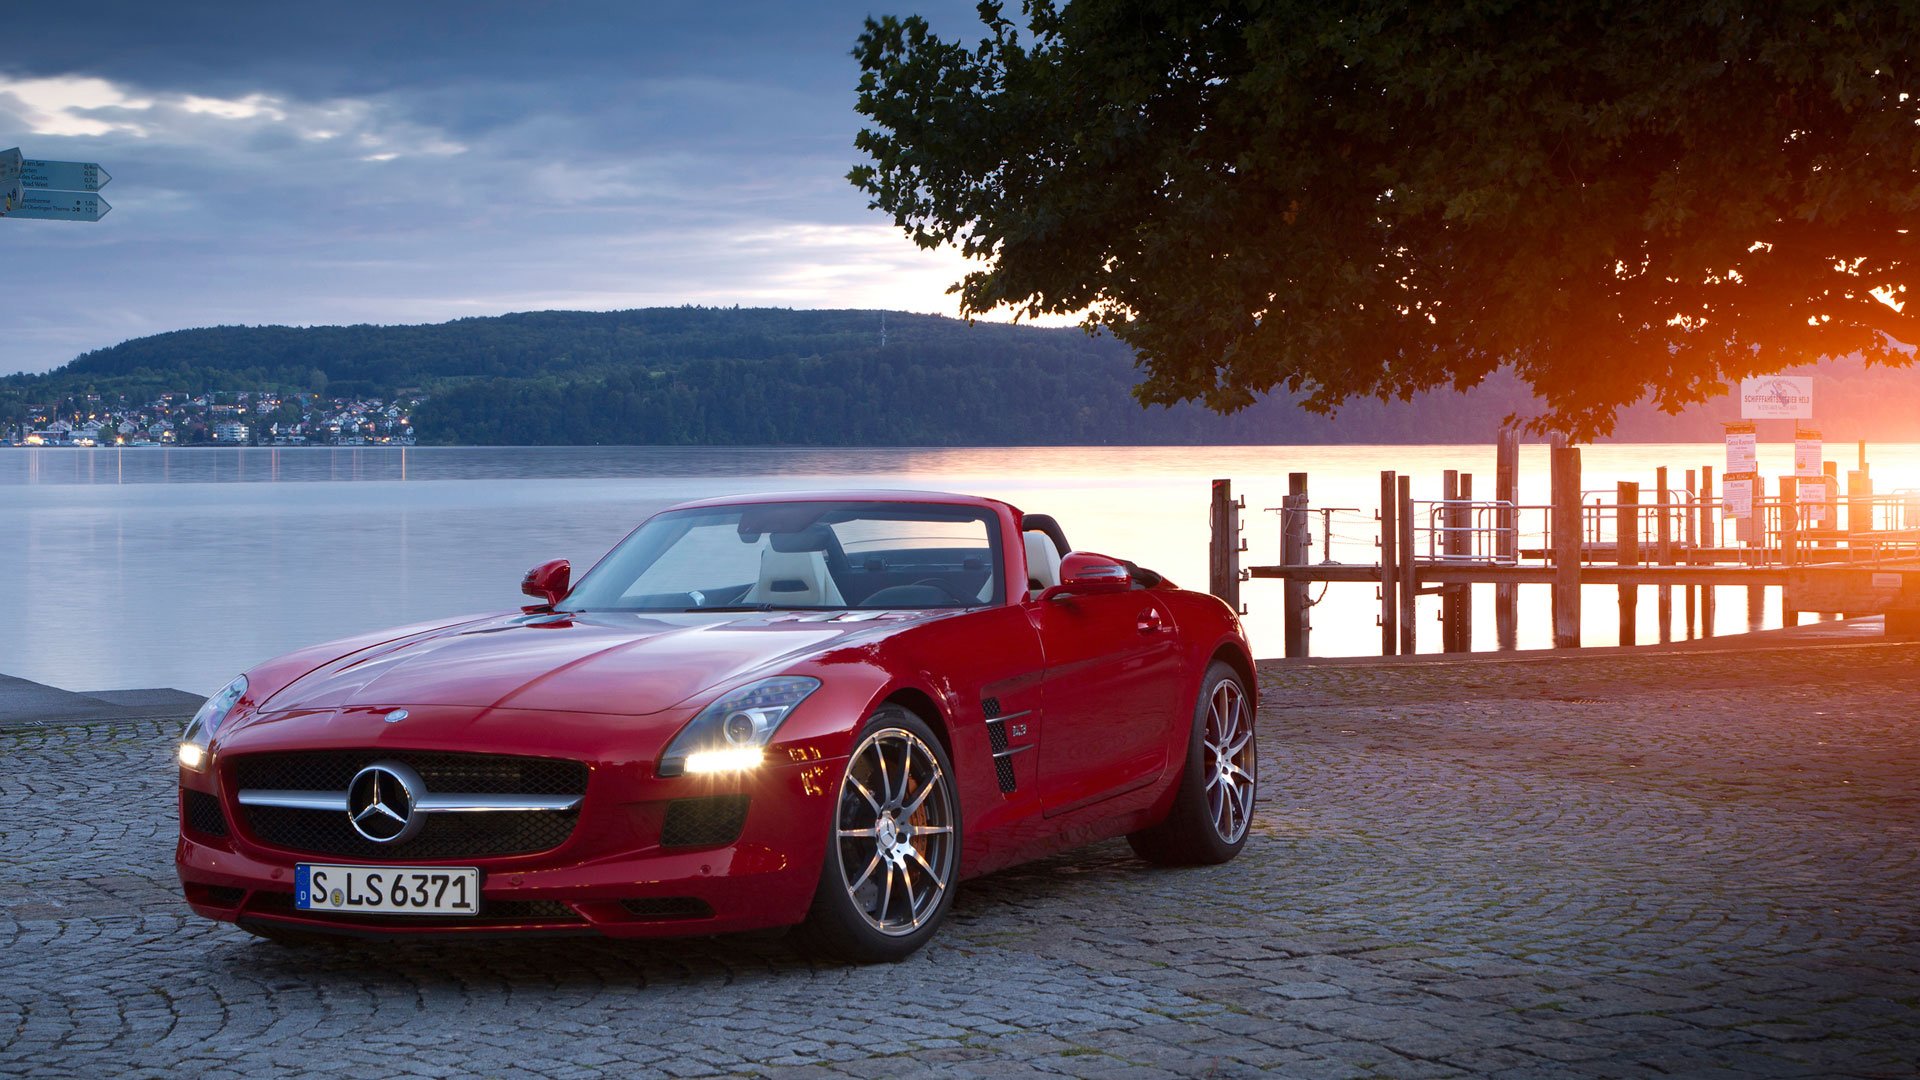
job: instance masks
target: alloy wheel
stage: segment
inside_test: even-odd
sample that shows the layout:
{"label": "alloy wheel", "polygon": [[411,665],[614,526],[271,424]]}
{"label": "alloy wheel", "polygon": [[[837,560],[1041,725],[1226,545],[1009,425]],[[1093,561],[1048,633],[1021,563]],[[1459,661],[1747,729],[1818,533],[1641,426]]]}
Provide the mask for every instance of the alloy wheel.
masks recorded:
{"label": "alloy wheel", "polygon": [[949,780],[932,750],[912,731],[889,726],[869,733],[852,755],[842,781],[836,827],[842,883],[854,907],[871,927],[890,936],[906,936],[921,928],[938,907],[953,878],[957,860],[954,839],[954,800]]}
{"label": "alloy wheel", "polygon": [[1215,685],[1210,697],[1205,727],[1203,765],[1205,770],[1207,803],[1215,832],[1225,843],[1236,843],[1244,836],[1249,824],[1255,793],[1256,752],[1253,742],[1253,729],[1246,715],[1246,698],[1239,686],[1232,679],[1223,679]]}

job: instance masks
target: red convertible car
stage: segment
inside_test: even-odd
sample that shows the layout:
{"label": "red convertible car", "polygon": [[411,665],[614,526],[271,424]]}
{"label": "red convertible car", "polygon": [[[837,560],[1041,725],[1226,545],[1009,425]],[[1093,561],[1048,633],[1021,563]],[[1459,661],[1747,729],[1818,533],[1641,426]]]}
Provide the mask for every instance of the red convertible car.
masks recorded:
{"label": "red convertible car", "polygon": [[539,602],[515,612],[395,630],[288,654],[240,675],[195,715],[180,742],[178,872],[193,910],[283,942],[352,935],[594,932],[617,937],[707,934],[797,925],[817,949],[857,960],[899,960],[934,935],[964,878],[1120,834],[1146,859],[1159,864],[1219,864],[1244,846],[1255,796],[1255,690],[1250,653],[1236,615],[1215,597],[1182,590],[1129,562],[1071,549],[1055,521],[987,498],[912,492],[839,492],[716,499],[673,507],[647,520],[574,584],[564,560],[537,566],[522,585]]}

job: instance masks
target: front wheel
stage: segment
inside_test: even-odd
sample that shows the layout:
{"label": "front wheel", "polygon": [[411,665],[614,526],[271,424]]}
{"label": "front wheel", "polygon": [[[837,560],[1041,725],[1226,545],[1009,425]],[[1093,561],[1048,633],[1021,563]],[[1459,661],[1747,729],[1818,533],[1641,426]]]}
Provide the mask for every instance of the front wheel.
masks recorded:
{"label": "front wheel", "polygon": [[1160,865],[1213,865],[1231,860],[1245,844],[1255,801],[1257,761],[1254,722],[1241,676],[1228,664],[1216,662],[1207,669],[1196,705],[1182,779],[1168,816],[1158,824],[1127,836],[1131,847],[1144,859]]}
{"label": "front wheel", "polygon": [[884,705],[862,726],[840,784],[825,861],[808,919],[801,928],[804,940],[816,951],[858,962],[893,962],[909,956],[933,936],[950,908],[958,876],[961,829],[958,799],[946,750],[926,723],[905,708]]}

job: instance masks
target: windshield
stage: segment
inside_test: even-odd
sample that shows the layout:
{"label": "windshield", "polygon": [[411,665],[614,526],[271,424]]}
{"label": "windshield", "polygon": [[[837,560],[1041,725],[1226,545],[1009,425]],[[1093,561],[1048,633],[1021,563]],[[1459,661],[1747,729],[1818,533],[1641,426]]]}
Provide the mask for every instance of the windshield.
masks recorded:
{"label": "windshield", "polygon": [[998,530],[992,513],[977,508],[926,503],[795,502],[755,504],[669,512],[650,519],[580,581],[561,608],[576,611],[832,610],[967,607],[1001,603],[1005,593]]}

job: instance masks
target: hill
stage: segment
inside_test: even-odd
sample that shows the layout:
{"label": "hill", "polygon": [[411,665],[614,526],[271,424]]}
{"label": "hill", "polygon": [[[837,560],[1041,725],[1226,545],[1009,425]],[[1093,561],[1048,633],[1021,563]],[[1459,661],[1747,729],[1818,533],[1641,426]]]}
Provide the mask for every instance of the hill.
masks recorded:
{"label": "hill", "polygon": [[[1116,342],[1079,331],[981,323],[896,312],[679,307],[607,312],[534,312],[414,326],[214,327],[152,335],[88,353],[51,373],[0,378],[0,423],[20,423],[26,408],[93,392],[108,400],[139,400],[166,392],[264,389],[389,397],[408,389],[430,396],[413,418],[420,442],[465,444],[900,445],[1478,442],[1489,441],[1505,416],[1536,411],[1526,389],[1502,375],[1467,393],[1429,393],[1409,402],[1356,401],[1333,418],[1306,413],[1285,398],[1271,398],[1228,418],[1191,406],[1143,409],[1128,394],[1135,377],[1130,351]],[[1920,374],[1844,363],[1821,365],[1817,395],[1822,423],[1837,438],[1920,439]],[[1623,414],[1617,439],[1712,439],[1738,411],[1722,401],[1672,418],[1645,407]]]}

